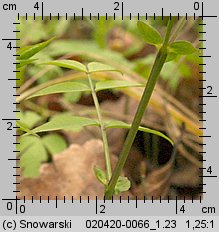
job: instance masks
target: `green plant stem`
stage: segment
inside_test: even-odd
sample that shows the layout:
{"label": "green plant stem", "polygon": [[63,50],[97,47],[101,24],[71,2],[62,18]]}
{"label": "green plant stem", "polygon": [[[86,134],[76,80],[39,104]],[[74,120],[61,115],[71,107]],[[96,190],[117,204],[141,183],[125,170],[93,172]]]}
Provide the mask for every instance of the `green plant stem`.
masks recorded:
{"label": "green plant stem", "polygon": [[162,68],[165,62],[167,55],[167,48],[170,35],[174,22],[173,18],[172,20],[169,20],[165,36],[162,47],[160,49],[157,55],[153,66],[146,86],[140,102],[137,111],[133,120],[132,125],[130,129],[124,144],[123,149],[120,155],[119,160],[111,178],[108,186],[105,192],[105,198],[106,200],[110,200],[112,198],[114,191],[115,186],[119,177],[124,166],[130,150],[134,141],[136,135],[142,118],[146,109],[152,94]]}
{"label": "green plant stem", "polygon": [[186,21],[186,17],[182,16],[184,17],[181,17],[181,18],[178,22],[175,28],[175,29],[172,34],[169,41],[172,42],[177,39],[177,38],[179,35],[179,33],[185,25]]}
{"label": "green plant stem", "polygon": [[91,90],[92,96],[96,110],[98,118],[100,125],[101,132],[103,141],[104,151],[105,156],[106,170],[106,174],[108,183],[112,175],[111,164],[109,150],[108,142],[107,138],[106,129],[104,123],[102,119],[102,116],[100,110],[99,102],[93,85],[92,80],[90,76],[89,70],[87,68],[87,76]]}

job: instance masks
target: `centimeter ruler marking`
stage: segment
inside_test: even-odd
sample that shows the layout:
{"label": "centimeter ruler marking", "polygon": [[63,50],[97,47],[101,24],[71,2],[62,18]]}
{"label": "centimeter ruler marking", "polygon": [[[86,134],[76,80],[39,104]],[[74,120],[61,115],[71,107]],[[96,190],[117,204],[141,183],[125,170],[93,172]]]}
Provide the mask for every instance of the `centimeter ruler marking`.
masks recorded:
{"label": "centimeter ruler marking", "polygon": [[[203,1],[201,4],[201,16],[196,16],[195,12],[194,15],[194,19],[195,21],[196,17],[201,17],[202,21],[199,25],[205,26],[206,24],[207,23],[203,23],[203,19],[206,18],[215,18],[218,16],[208,15],[204,15],[204,10]],[[1,200],[10,201],[15,201],[16,203],[16,214],[18,214],[18,202],[22,199],[18,199],[17,195],[15,199],[3,199]],[[84,20],[84,8],[82,8],[81,10],[81,14],[82,15],[78,16],[74,13],[73,12],[74,21],[77,17],[81,17],[82,20]],[[41,19],[43,20],[45,19],[44,12],[44,4],[42,1],[41,6]],[[10,41],[18,41],[21,39],[19,38],[4,38],[1,40]],[[3,118],[2,120],[9,121],[7,122],[20,120],[21,119],[15,118]],[[176,195],[175,203],[175,207],[176,215],[178,212],[178,199]],[[214,95],[203,95],[205,94],[198,96],[201,98],[211,97],[214,98],[218,96]],[[121,6],[122,21],[124,18],[124,5],[122,1]],[[203,175],[205,174],[199,176],[201,177],[199,178],[217,177],[218,176],[208,175]],[[164,18],[164,8],[161,8],[161,13],[162,21]],[[211,58],[211,56],[209,55],[200,55],[200,58]],[[206,135],[201,135],[198,137],[205,138],[209,138],[212,136]],[[56,195],[55,206],[55,208],[58,208],[58,199]],[[138,208],[138,200],[136,195],[135,202],[135,207]],[[96,196],[96,213],[97,215],[98,202]],[[50,20],[54,17],[50,12],[49,15]],[[203,64],[199,64],[201,67],[206,66],[206,63],[201,63]],[[198,41],[202,42],[206,42],[206,39],[201,39]],[[200,31],[199,34],[206,34],[206,32],[204,31]],[[114,12],[113,17],[115,21],[116,18],[116,13]],[[146,12],[145,14],[145,18],[147,21],[148,17],[148,15]],[[18,21],[20,19],[20,15],[18,12],[17,17]],[[206,112],[200,111],[201,117]],[[9,159],[7,160],[14,161],[18,161],[18,159]],[[67,21],[68,19],[68,15],[66,12],[65,17]],[[19,185],[21,183],[14,182],[15,186]],[[28,15],[26,12],[25,16],[26,20],[28,19]],[[203,75],[207,72],[203,71],[199,73]],[[207,80],[202,79],[199,81],[202,83]],[[132,17],[132,13],[131,12],[129,18],[131,21]],[[21,23],[19,22],[15,22],[14,25],[18,25]],[[90,12],[89,17],[90,15],[90,20],[92,20],[92,15]],[[201,103],[199,105],[205,106],[207,104]],[[156,15],[154,12],[153,18],[156,19]],[[205,159],[201,159],[202,163],[203,162],[207,161]],[[120,11],[118,10],[120,9],[115,7],[115,11]],[[201,47],[200,50],[205,50],[206,48]],[[205,122],[206,120],[205,119],[201,119],[200,121]],[[200,146],[203,146],[207,144],[201,143]],[[34,12],[34,20],[36,19],[36,15]],[[137,16],[139,20],[140,15],[139,12]],[[186,20],[188,19],[188,15],[186,12]],[[12,32],[20,32],[20,30],[16,30]],[[204,184],[199,184],[202,186],[206,186],[206,184],[202,183]],[[87,202],[90,203],[90,200],[88,195],[88,199]],[[202,198],[200,195],[200,203],[202,202]],[[106,21],[108,16],[106,12],[105,19],[106,17]],[[59,14],[58,12],[57,18],[60,19]],[[99,12],[97,15],[98,21],[99,19]],[[48,203],[50,203],[50,200],[48,195]],[[154,200],[152,195],[152,200],[151,198],[152,204]],[[10,80],[20,80],[18,79],[7,79]],[[14,190],[15,193],[19,192],[18,190]],[[31,202],[33,203],[34,201],[33,196]],[[20,168],[19,166],[16,166],[15,169]],[[72,201],[70,202],[74,203],[73,199],[73,195],[72,197]],[[129,198],[128,196],[128,201],[126,202],[130,203]],[[16,102],[12,104],[21,104]],[[169,16],[172,17],[172,15],[170,12]],[[168,203],[170,203],[169,199],[169,195],[168,198]],[[178,20],[180,16],[178,12]],[[20,56],[15,54],[14,54],[13,56]],[[207,89],[203,87],[199,87],[203,89]],[[18,135],[12,135],[18,137],[20,136]],[[203,191],[199,193],[207,193]],[[162,201],[160,196],[160,198],[160,204]],[[14,70],[13,72],[19,72],[15,70]],[[203,155],[206,153],[204,152],[201,154]],[[25,202],[25,195],[24,197],[24,204]],[[64,197],[64,204],[65,202],[65,195]],[[21,176],[19,175],[12,175],[15,176]],[[203,170],[207,168],[201,168]],[[193,195],[192,197],[192,203],[193,201]],[[40,204],[41,202],[41,196],[40,198]],[[80,204],[81,202],[81,196],[80,198]],[[114,202],[112,197],[112,203]],[[144,197],[144,203],[146,202]],[[12,143],[15,144],[20,144],[18,143]],[[184,198],[184,203],[185,201],[185,196]],[[19,48],[17,47],[12,47],[15,48]],[[20,96],[18,95],[13,95],[16,96]],[[121,199],[120,197],[120,201],[121,203]],[[105,204],[105,200],[104,198],[104,202]],[[16,64],[18,63],[13,63]],[[204,131],[204,126],[203,129]],[[16,152],[18,151],[13,151]]]}
{"label": "centimeter ruler marking", "polygon": [[[96,195],[95,200],[90,200],[89,195],[87,199],[82,201],[82,199],[80,196],[80,200],[73,201],[73,195],[71,200],[66,201],[65,195],[61,201],[56,195],[55,200],[51,200],[49,196],[48,195],[47,202],[45,199],[44,202],[45,203],[49,204],[54,203],[54,206],[57,210],[59,206],[57,202],[62,201],[65,205],[66,203],[73,204],[78,203],[82,204],[86,203],[90,204],[94,201],[95,209],[95,213],[96,215],[100,213],[99,208],[100,207],[105,206],[106,201],[105,200],[105,199],[100,203]],[[25,211],[25,205],[27,200],[26,199],[24,195],[23,199],[21,199],[16,196],[17,197],[9,199],[11,198],[2,199],[3,201],[7,201],[8,204],[10,209],[9,210],[13,209],[12,205],[13,203],[11,202],[15,202],[15,213],[17,214],[24,213]],[[184,201],[180,200],[181,205],[179,207],[179,201],[177,196],[176,195],[175,200],[169,200],[169,196],[168,195],[168,200],[162,200],[160,197],[159,203],[166,202],[169,204],[173,204],[173,205],[175,209],[175,214],[178,215],[182,205],[185,210],[184,205],[184,204],[189,203],[194,203],[194,201],[193,196],[191,200],[186,200],[184,196]],[[125,202],[129,204],[132,204],[134,208],[138,209],[138,206],[139,200],[136,195],[135,200],[129,201],[129,197],[128,200],[124,200],[120,199],[115,201],[112,196],[112,200],[109,202],[112,204],[116,203],[120,203],[120,204]],[[32,195],[32,199],[27,201],[33,204],[36,202],[40,204],[42,203],[42,198],[40,195],[40,199],[34,200],[34,198]],[[142,203],[147,205],[149,202],[149,200],[145,201],[145,199],[140,201],[142,202]],[[200,203],[201,204],[203,200],[201,196],[200,195],[198,203]],[[152,196],[151,203],[153,204],[155,203],[153,198]],[[104,211],[103,214],[105,213]]]}

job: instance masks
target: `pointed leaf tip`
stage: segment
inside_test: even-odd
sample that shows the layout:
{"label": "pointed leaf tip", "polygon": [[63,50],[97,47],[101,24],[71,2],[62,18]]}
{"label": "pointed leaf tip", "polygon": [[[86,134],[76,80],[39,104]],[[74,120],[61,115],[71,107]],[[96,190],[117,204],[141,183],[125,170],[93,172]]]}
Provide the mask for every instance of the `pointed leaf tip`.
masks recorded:
{"label": "pointed leaf tip", "polygon": [[52,61],[41,63],[45,65],[47,64],[48,65],[60,66],[58,67],[66,68],[74,70],[83,72],[87,72],[86,66],[81,63],[77,61],[71,60],[54,60],[56,61]]}
{"label": "pointed leaf tip", "polygon": [[26,60],[28,59],[43,49],[51,43],[55,38],[54,36],[52,39],[51,37],[51,39],[44,42],[29,46],[24,47],[20,49],[17,53],[17,55],[19,55],[17,59],[18,60]]}

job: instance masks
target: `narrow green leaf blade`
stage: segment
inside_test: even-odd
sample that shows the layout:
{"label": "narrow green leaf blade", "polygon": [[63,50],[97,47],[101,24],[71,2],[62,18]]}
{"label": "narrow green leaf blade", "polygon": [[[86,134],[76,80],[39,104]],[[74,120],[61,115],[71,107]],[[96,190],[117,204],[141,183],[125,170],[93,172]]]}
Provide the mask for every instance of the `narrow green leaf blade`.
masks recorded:
{"label": "narrow green leaf blade", "polygon": [[87,85],[83,83],[77,82],[65,82],[57,84],[45,88],[36,92],[28,97],[27,99],[28,99],[41,96],[58,93],[65,93],[78,92],[91,91],[90,87]]}
{"label": "narrow green leaf blade", "polygon": [[149,25],[141,21],[138,21],[137,26],[138,29],[140,33],[146,42],[149,44],[155,45],[162,44],[162,39],[160,34],[156,29]]}
{"label": "narrow green leaf blade", "polygon": [[58,66],[64,68],[66,68],[74,70],[83,72],[87,72],[86,68],[82,63],[72,60],[54,60],[56,61],[51,61],[43,63],[41,64]]}
{"label": "narrow green leaf blade", "polygon": [[103,184],[105,187],[107,184],[107,180],[105,172],[99,168],[95,166],[94,167],[94,171],[95,175],[99,182]]}
{"label": "narrow green leaf blade", "polygon": [[20,130],[29,134],[39,137],[36,133],[32,132],[27,126],[27,125],[21,122],[17,121],[16,120],[16,125],[18,128]]}
{"label": "narrow green leaf blade", "polygon": [[136,87],[140,87],[144,86],[143,84],[135,82],[132,82],[120,80],[107,80],[105,81],[101,81],[96,83],[95,88],[96,91],[104,90],[109,89],[119,88]]}
{"label": "narrow green leaf blade", "polygon": [[115,194],[117,195],[121,193],[129,190],[131,186],[131,183],[127,177],[119,176],[119,177],[116,184],[115,188],[114,193]]}
{"label": "narrow green leaf blade", "polygon": [[28,64],[30,64],[38,59],[28,59],[26,60],[18,60],[16,66],[17,70],[18,69]]}
{"label": "narrow green leaf blade", "polygon": [[[112,120],[114,121],[111,121],[107,123],[106,123],[105,127],[108,128],[123,128],[130,129],[131,127],[131,125],[121,121]],[[161,137],[165,139],[171,143],[173,145],[174,143],[169,137],[158,131],[151,129],[145,127],[139,126],[139,129],[138,130],[148,133],[154,134]]]}
{"label": "narrow green leaf blade", "polygon": [[94,120],[89,118],[73,116],[69,114],[60,114],[56,116],[55,116],[48,122],[38,127],[33,130],[34,133],[44,132],[53,131],[63,130],[68,131],[80,131],[83,127],[88,126],[99,126],[99,124],[98,122]]}
{"label": "narrow green leaf blade", "polygon": [[197,49],[193,47],[192,43],[191,43],[187,41],[177,41],[172,43],[169,45],[170,51],[180,55],[188,55],[193,53],[197,51]]}
{"label": "narrow green leaf blade", "polygon": [[109,65],[97,62],[92,62],[90,63],[89,63],[87,67],[88,67],[88,71],[91,73],[96,72],[113,71],[120,72],[120,71],[116,69]]}
{"label": "narrow green leaf blade", "polygon": [[47,41],[33,45],[24,47],[25,48],[21,48],[17,53],[17,55],[19,55],[17,59],[18,60],[26,60],[34,55],[43,49],[51,43],[55,38],[55,37]]}
{"label": "narrow green leaf blade", "polygon": [[60,153],[61,152],[67,148],[67,144],[63,137],[61,135],[55,134],[51,134],[44,136],[42,139],[42,141],[44,145],[49,152],[49,153],[53,155],[56,154]]}

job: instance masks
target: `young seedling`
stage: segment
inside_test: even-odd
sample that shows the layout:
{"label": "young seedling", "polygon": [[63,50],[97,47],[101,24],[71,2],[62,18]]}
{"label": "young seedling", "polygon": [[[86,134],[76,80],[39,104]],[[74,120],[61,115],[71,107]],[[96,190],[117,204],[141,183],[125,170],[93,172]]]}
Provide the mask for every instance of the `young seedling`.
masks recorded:
{"label": "young seedling", "polygon": [[[118,72],[120,71],[108,65],[97,62],[92,62],[85,65],[79,62],[71,60],[57,60],[44,63],[42,65],[52,65],[74,70],[84,73],[87,77],[88,83],[83,83],[75,81],[69,81],[65,82],[61,81],[58,83],[54,81],[54,85],[40,88],[34,88],[27,91],[17,98],[17,102],[36,97],[57,93],[90,92],[92,96],[96,110],[97,115],[97,119],[74,116],[68,113],[61,113],[50,118],[49,122],[43,124],[33,129],[29,128],[20,122],[21,129],[27,133],[21,139],[25,140],[36,141],[41,144],[42,143],[36,135],[41,132],[45,132],[63,130],[77,131],[86,126],[96,126],[100,127],[103,142],[106,171],[102,170],[98,167],[94,167],[94,171],[97,178],[105,187],[105,199],[111,199],[112,196],[128,190],[131,185],[127,177],[120,176],[123,169],[130,150],[138,130],[158,135],[166,139],[173,145],[172,140],[163,134],[161,132],[140,126],[141,120],[146,109],[163,66],[166,62],[172,59],[179,55],[184,55],[193,53],[197,50],[188,42],[184,41],[170,41],[171,31],[175,21],[174,16],[168,23],[164,39],[161,36],[157,30],[139,20],[137,26],[139,31],[146,42],[156,46],[158,50],[149,78],[137,110],[131,125],[120,121],[104,121],[102,115],[96,92],[106,89],[137,87],[143,87],[140,83],[117,80],[110,80],[100,81],[94,84],[92,77],[93,73],[100,72]],[[129,131],[117,164],[115,170],[112,171],[108,141],[106,131],[109,128],[124,128],[129,129]],[[28,48],[20,51],[21,57],[25,64],[31,63],[30,57],[41,49],[48,45],[52,41],[48,41],[32,47],[35,49]],[[181,23],[175,30],[178,34],[178,27],[182,27]],[[171,38],[177,38],[173,34]],[[46,153],[42,160],[46,159]],[[46,141],[46,146],[48,146],[48,141]]]}

